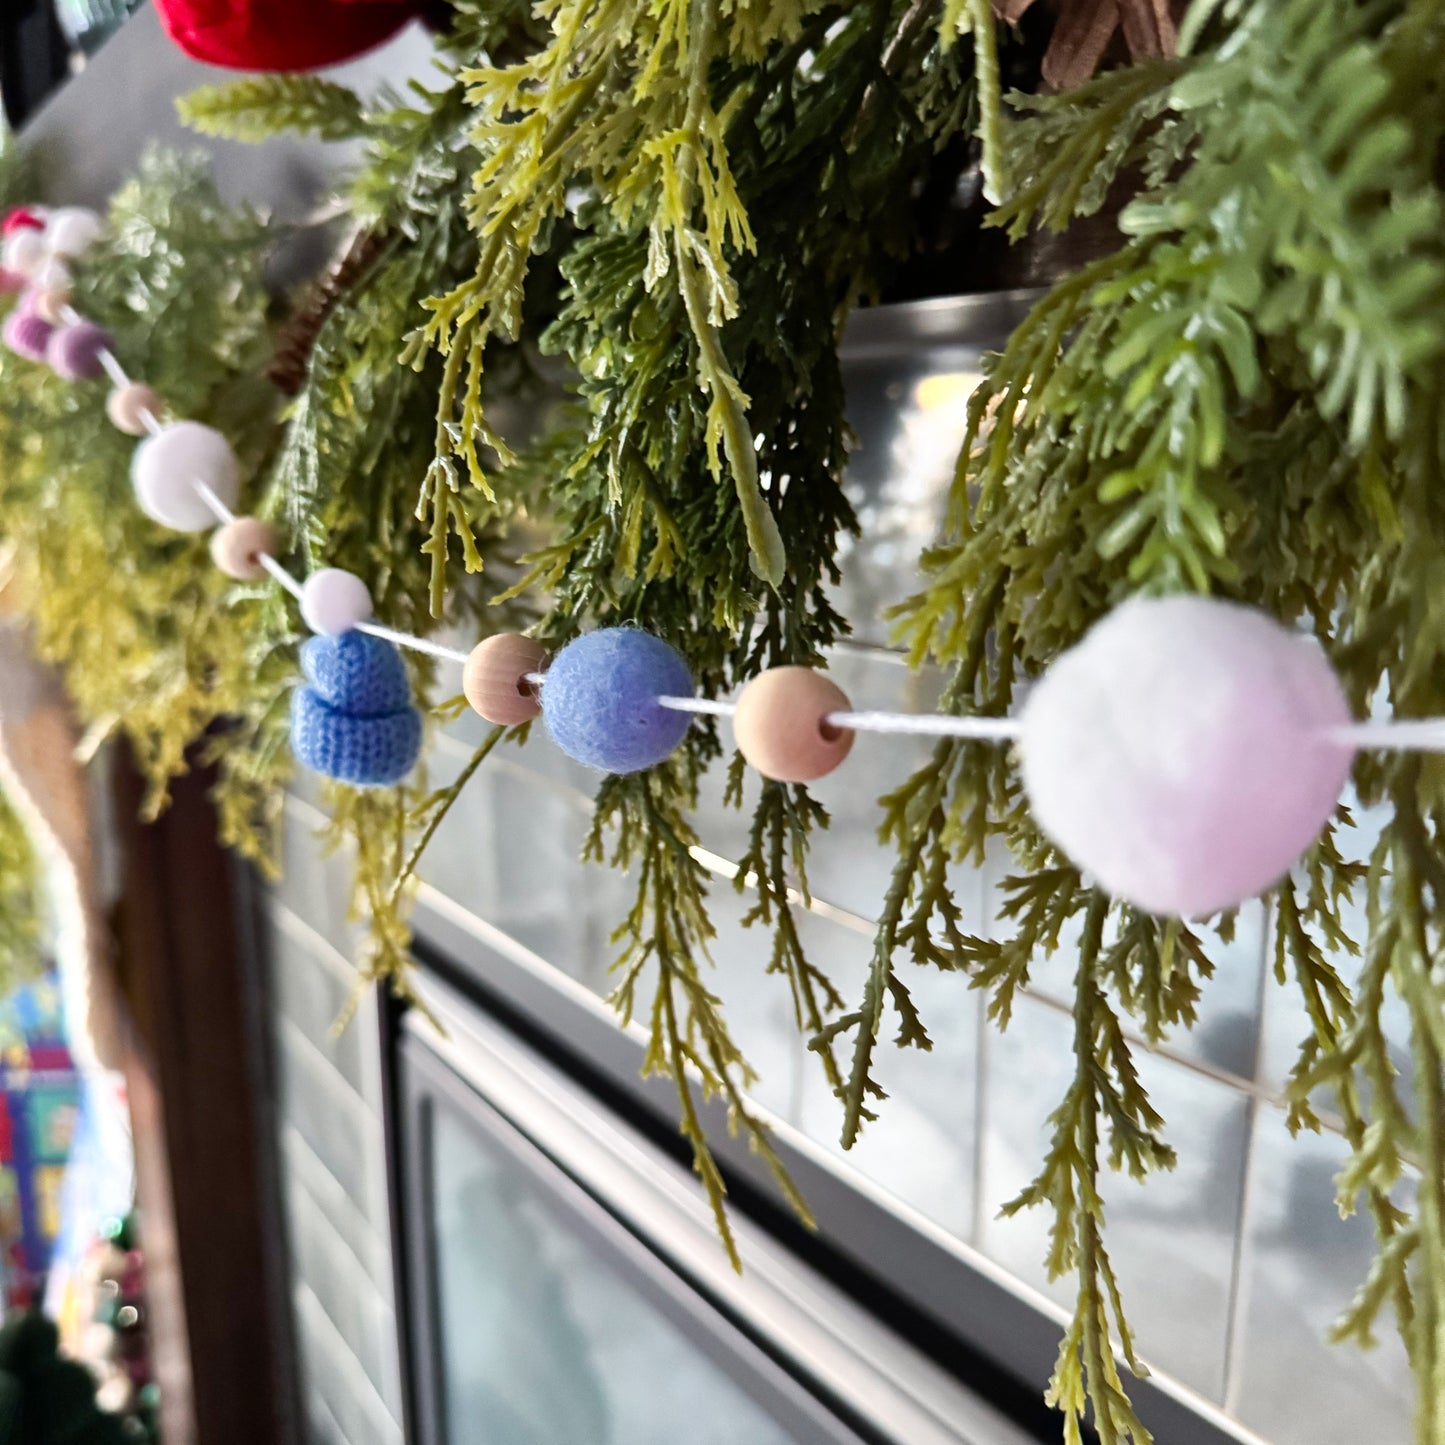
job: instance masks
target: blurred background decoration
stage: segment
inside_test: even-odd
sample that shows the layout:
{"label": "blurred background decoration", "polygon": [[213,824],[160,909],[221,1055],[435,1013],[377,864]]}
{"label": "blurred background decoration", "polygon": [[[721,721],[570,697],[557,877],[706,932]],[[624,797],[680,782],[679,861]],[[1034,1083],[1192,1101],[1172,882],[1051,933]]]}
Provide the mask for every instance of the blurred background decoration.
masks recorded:
{"label": "blurred background decoration", "polygon": [[143,0],[8,0],[0,10],[0,95],[9,124],[18,128],[39,106],[62,79],[78,69],[140,4]]}

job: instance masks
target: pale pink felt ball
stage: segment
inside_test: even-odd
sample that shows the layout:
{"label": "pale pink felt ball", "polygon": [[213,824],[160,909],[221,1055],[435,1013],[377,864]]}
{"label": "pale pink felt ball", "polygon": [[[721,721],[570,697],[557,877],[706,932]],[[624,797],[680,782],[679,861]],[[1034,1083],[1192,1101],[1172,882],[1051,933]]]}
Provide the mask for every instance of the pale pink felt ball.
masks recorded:
{"label": "pale pink felt ball", "polygon": [[240,465],[226,438],[214,428],[189,420],[170,424],[137,446],[132,458],[132,483],[140,509],[154,520],[178,532],[196,532],[214,527],[219,519],[199,488],[203,483],[227,509],[235,507],[241,484]]}
{"label": "pale pink felt ball", "polygon": [[1290,631],[1259,610],[1201,597],[1133,599],[1115,610],[1053,664],[1029,695],[1020,719],[1023,779],[1035,821],[1046,835],[1103,889],[1154,914],[1194,917],[1232,907],[1270,887],[1285,875],[1329,821],[1351,767],[1354,748],[1329,734],[1352,720],[1347,698],[1317,641]]}
{"label": "pale pink felt ball", "polygon": [[104,231],[104,223],[96,212],[86,207],[72,206],[59,208],[52,212],[47,219],[44,237],[49,250],[58,256],[78,257],[83,255],[99,241]]}
{"label": "pale pink felt ball", "polygon": [[10,233],[0,247],[0,261],[6,270],[30,279],[45,264],[49,254],[45,240],[41,232],[27,228]]}

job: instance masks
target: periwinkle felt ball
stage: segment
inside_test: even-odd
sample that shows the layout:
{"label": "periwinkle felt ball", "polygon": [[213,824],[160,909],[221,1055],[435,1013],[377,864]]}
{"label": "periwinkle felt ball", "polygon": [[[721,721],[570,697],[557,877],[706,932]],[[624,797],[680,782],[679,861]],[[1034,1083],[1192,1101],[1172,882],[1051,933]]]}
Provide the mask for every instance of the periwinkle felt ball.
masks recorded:
{"label": "periwinkle felt ball", "polygon": [[357,786],[390,786],[405,777],[416,763],[422,741],[422,716],[411,703],[410,683],[400,654],[393,644],[354,630],[339,636],[314,636],[302,647],[301,660],[308,684],[297,689],[292,700],[292,749],[299,762],[320,774]]}
{"label": "periwinkle felt ball", "polygon": [[1022,774],[1034,819],[1046,835],[1105,890],[1154,914],[1193,917],[1233,907],[1275,884],[1315,840],[1331,816],[1351,767],[1354,749],[1330,734],[1352,720],[1348,701],[1321,646],[1254,609],[1199,597],[1134,599],[1115,610],[1053,664],[1029,695],[1021,716]]}
{"label": "periwinkle felt ball", "polygon": [[616,774],[637,772],[661,762],[679,746],[689,727],[690,714],[666,709],[656,701],[661,696],[691,696],[694,687],[686,663],[674,649],[657,637],[631,627],[606,628],[578,637],[554,656],[541,693],[546,727],[559,747],[569,756],[593,768]]}

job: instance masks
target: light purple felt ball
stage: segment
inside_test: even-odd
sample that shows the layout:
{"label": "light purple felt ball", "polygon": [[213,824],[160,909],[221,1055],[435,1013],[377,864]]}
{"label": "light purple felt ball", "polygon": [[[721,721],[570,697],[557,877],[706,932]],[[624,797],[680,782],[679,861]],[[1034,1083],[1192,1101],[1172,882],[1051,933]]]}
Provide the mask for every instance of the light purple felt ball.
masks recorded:
{"label": "light purple felt ball", "polygon": [[43,361],[46,357],[48,345],[55,328],[31,308],[26,297],[22,297],[6,319],[3,330],[3,339],[6,346],[16,354],[30,361]]}
{"label": "light purple felt ball", "polygon": [[1329,734],[1352,720],[1349,705],[1331,665],[1315,639],[1290,631],[1259,610],[1206,598],[1181,596],[1131,600],[1114,611],[1052,665],[1030,694],[1020,717],[1023,778],[1034,818],[1044,833],[1103,889],[1154,914],[1194,917],[1232,907],[1275,884],[1314,841],[1330,818],[1350,770],[1355,749]]}
{"label": "light purple felt ball", "polygon": [[103,375],[101,353],[112,348],[112,339],[105,329],[87,320],[58,327],[49,340],[46,357],[53,370],[63,378],[71,380],[94,379]]}

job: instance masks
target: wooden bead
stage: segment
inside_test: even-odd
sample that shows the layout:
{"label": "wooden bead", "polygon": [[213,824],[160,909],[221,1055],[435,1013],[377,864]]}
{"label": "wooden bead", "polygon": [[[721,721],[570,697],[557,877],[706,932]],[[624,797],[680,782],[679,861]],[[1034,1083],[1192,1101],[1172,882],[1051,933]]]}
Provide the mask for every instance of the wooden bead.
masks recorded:
{"label": "wooden bead", "polygon": [[211,552],[214,563],[225,575],[240,581],[257,581],[267,575],[261,560],[262,555],[276,556],[277,538],[275,530],[270,524],[253,517],[238,517],[216,530],[211,541]]}
{"label": "wooden bead", "polygon": [[139,382],[131,382],[113,390],[107,402],[107,414],[113,425],[127,435],[142,436],[148,432],[145,415],[159,419],[163,405],[160,397],[151,387]]}
{"label": "wooden bead", "polygon": [[67,285],[38,287],[33,293],[30,304],[35,313],[52,325],[59,326],[65,321],[65,313],[72,300],[72,289]]}
{"label": "wooden bead", "polygon": [[548,656],[541,644],[522,634],[496,634],[482,641],[471,651],[464,668],[463,689],[469,705],[489,723],[509,726],[528,721],[540,713],[541,707],[534,687],[524,680],[528,674],[542,672],[547,666]]}
{"label": "wooden bead", "polygon": [[738,698],[734,720],[735,742],[746,761],[765,777],[782,782],[801,783],[820,778],[835,769],[849,755],[855,735],[851,730],[832,726],[824,720],[831,713],[850,710],[849,698],[824,674],[805,667],[787,666],[766,671],[746,686]]}

